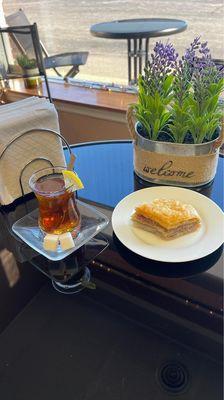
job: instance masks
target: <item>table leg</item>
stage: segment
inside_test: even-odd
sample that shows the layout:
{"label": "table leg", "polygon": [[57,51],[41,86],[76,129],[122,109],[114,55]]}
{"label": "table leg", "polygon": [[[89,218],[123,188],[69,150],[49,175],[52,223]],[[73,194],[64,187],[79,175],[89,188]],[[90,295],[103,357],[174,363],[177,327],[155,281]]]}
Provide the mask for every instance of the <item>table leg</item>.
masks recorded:
{"label": "table leg", "polygon": [[142,39],[139,39],[139,74],[143,73],[142,72]]}
{"label": "table leg", "polygon": [[148,56],[149,42],[149,38],[146,38],[145,43],[145,66],[147,66],[148,60]]}
{"label": "table leg", "polygon": [[134,49],[133,53],[134,63],[134,83],[138,82],[137,81],[137,56],[138,58],[137,49],[137,41],[138,40],[134,39]]}
{"label": "table leg", "polygon": [[131,84],[131,41],[132,40],[128,39],[128,84]]}
{"label": "table leg", "polygon": [[[149,42],[149,38],[145,38],[144,51],[143,48],[143,42],[141,38],[139,39],[133,39],[133,45],[132,43],[132,39],[128,39],[128,81],[129,85],[136,84],[138,80],[138,74],[141,74],[143,65],[147,66],[148,60]],[[132,78],[132,58],[133,60],[133,74],[134,76]],[[144,65],[143,62],[143,56],[145,59]]]}

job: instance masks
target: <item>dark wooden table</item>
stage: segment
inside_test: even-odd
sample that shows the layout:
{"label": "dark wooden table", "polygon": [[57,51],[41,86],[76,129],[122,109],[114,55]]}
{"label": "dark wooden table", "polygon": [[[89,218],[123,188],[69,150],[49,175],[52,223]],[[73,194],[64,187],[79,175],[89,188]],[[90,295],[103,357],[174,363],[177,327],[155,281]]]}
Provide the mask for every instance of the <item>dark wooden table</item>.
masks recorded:
{"label": "dark wooden table", "polygon": [[[102,234],[110,245],[89,264],[93,280],[96,284],[96,290],[85,290],[78,295],[62,295],[53,289],[51,282],[43,272],[55,279],[55,270],[45,258],[34,252],[12,234],[11,227],[14,221],[38,206],[34,196],[30,195],[8,207],[0,209],[0,255],[6,249],[15,260],[20,273],[20,278],[15,286],[9,287],[4,269],[0,268],[0,379],[1,397],[5,400],[40,400],[68,398],[98,400],[133,400],[137,398],[165,400],[175,393],[178,400],[204,399],[222,400],[222,331],[223,261],[221,248],[209,256],[195,262],[176,264],[164,264],[141,258],[123,247],[114,235],[110,223]],[[134,190],[142,189],[145,185],[133,175],[132,145],[130,141],[94,143],[74,146],[73,150],[77,157],[76,168],[86,187],[80,194],[83,200],[91,204],[110,218],[117,202]],[[220,157],[217,174],[214,182],[200,191],[210,197],[221,207],[223,199],[223,158]],[[75,259],[75,253],[67,264],[68,270]]]}
{"label": "dark wooden table", "polygon": [[[157,18],[146,18],[144,19],[130,19],[99,23],[91,26],[90,32],[94,36],[102,38],[115,39],[126,39],[128,48],[128,80],[129,84],[136,84],[138,74],[142,72],[142,68],[147,64],[149,48],[149,39],[155,37],[161,37],[176,34],[186,30],[188,24],[184,21],[175,19]],[[133,75],[132,72],[132,62],[133,64]]]}

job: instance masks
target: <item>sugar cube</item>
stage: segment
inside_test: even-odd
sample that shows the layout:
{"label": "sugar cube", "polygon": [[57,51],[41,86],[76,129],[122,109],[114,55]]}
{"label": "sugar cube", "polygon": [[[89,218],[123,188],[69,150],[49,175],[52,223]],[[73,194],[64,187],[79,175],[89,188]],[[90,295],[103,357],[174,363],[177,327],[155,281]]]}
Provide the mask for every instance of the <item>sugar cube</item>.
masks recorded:
{"label": "sugar cube", "polygon": [[73,248],[75,246],[74,243],[72,236],[70,232],[67,232],[65,233],[61,235],[60,235],[59,239],[61,247],[63,250],[67,250]]}
{"label": "sugar cube", "polygon": [[43,246],[45,250],[50,251],[56,251],[57,249],[59,239],[59,235],[47,234],[44,238]]}

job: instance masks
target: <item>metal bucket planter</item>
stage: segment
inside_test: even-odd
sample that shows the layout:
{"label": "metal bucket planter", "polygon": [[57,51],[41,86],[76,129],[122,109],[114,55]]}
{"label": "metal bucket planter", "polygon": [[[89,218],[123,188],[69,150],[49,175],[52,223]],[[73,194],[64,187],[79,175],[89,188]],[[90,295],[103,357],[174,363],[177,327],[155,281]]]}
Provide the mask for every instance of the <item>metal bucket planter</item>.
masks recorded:
{"label": "metal bucket planter", "polygon": [[127,115],[128,127],[133,140],[134,154],[134,170],[137,176],[148,182],[159,184],[187,187],[195,187],[207,184],[213,180],[215,176],[218,162],[219,150],[223,140],[223,126],[219,137],[213,141],[201,144],[183,144],[167,142],[155,141],[146,138],[140,135],[137,130],[137,124],[135,120],[132,108],[128,108]]}
{"label": "metal bucket planter", "polygon": [[39,75],[39,71],[38,68],[32,68],[30,69],[25,69],[24,71],[25,75],[24,79],[25,83],[25,87],[29,89],[35,88],[39,87],[41,83],[41,79]]}

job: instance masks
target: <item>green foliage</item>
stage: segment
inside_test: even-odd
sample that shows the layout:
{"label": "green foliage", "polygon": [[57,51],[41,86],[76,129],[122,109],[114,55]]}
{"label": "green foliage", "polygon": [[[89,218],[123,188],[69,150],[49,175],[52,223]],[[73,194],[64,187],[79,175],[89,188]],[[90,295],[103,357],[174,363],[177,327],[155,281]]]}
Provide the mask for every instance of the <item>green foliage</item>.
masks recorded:
{"label": "green foliage", "polygon": [[224,80],[220,79],[217,83],[213,83],[208,85],[207,90],[204,90],[204,97],[197,98],[194,92],[190,93],[188,101],[189,105],[188,114],[188,130],[191,134],[194,140],[194,143],[201,143],[205,140],[212,140],[213,135],[216,129],[219,127],[222,116],[222,112],[221,107],[219,104],[219,98],[220,94],[223,89],[224,85]]}
{"label": "green foliage", "polygon": [[157,140],[159,133],[164,131],[165,127],[166,127],[171,116],[171,113],[168,111],[166,106],[169,104],[171,98],[170,91],[170,87],[173,79],[167,79],[164,83],[164,91],[162,95],[157,91],[154,94],[154,96],[150,95],[145,82],[141,75],[139,78],[139,103],[134,106],[135,113],[137,118],[141,123],[144,127],[148,135],[151,140]]}
{"label": "green foliage", "polygon": [[170,123],[168,125],[169,130],[172,136],[174,142],[181,143],[185,142],[184,141],[185,137],[189,130],[189,107],[188,102],[186,99],[180,106],[178,102],[174,102],[172,107],[171,116],[172,114],[172,119]]}
{"label": "green foliage", "polygon": [[22,69],[32,69],[36,68],[37,64],[35,59],[29,59],[27,55],[22,55],[24,54],[17,56],[17,61],[19,65]]}
{"label": "green foliage", "polygon": [[191,85],[189,89],[182,100],[175,97],[175,94],[171,91],[173,80],[168,78],[164,83],[164,91],[160,94],[156,91],[153,96],[148,93],[147,87],[141,76],[139,78],[139,90],[138,103],[134,107],[137,119],[142,125],[149,139],[157,141],[160,133],[164,132],[173,139],[170,139],[177,143],[183,143],[187,134],[190,133],[195,143],[201,143],[206,140],[208,141],[212,140],[213,134],[220,125],[220,121],[222,117],[222,111],[219,104],[219,97],[224,85],[223,79],[216,83],[211,83],[205,92],[204,90],[204,96],[198,99],[195,95]]}

